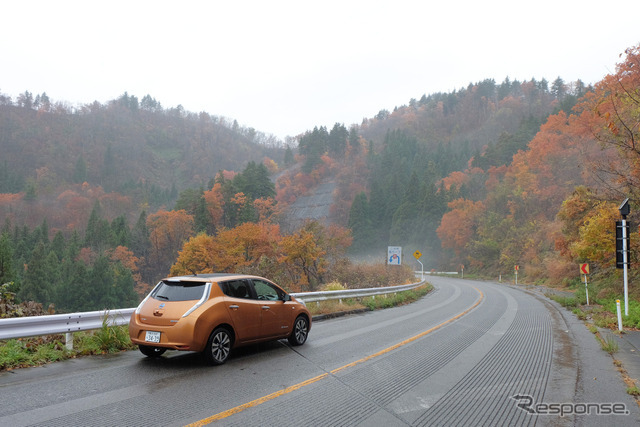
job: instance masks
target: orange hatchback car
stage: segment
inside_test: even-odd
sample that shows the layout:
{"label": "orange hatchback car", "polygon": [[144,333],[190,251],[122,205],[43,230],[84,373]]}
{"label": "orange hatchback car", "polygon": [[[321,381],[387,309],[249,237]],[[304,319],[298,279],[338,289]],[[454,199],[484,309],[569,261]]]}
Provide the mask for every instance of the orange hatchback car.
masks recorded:
{"label": "orange hatchback car", "polygon": [[141,352],[150,357],[160,356],[168,349],[203,352],[209,364],[218,365],[225,363],[233,348],[252,343],[287,338],[292,345],[301,345],[305,343],[311,326],[311,316],[303,301],[297,300],[272,282],[262,277],[232,274],[202,274],[190,276],[174,277],[163,279],[140,304],[130,318],[129,331],[132,342],[138,345]]}

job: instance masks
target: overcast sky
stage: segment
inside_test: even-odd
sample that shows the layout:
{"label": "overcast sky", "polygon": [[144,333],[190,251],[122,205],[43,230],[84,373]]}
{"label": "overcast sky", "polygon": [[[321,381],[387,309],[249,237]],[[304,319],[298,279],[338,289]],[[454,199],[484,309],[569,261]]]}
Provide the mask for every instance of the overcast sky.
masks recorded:
{"label": "overcast sky", "polygon": [[613,73],[624,49],[640,44],[640,0],[595,1],[589,0],[535,0],[524,2],[509,0],[384,1],[366,0],[315,1],[241,0],[218,1],[64,0],[11,0],[3,2],[0,26],[0,92],[15,98],[26,90],[35,95],[44,92],[54,101],[64,101],[73,106],[112,100],[126,92],[141,98],[149,93],[167,109],[181,104],[186,110],[237,119],[240,124],[281,138],[296,135],[316,126],[359,123],[384,109],[391,110],[425,94],[452,91],[491,77],[500,83],[506,78],[523,80],[561,77],[566,83],[580,79],[589,84],[601,80],[606,74]]}

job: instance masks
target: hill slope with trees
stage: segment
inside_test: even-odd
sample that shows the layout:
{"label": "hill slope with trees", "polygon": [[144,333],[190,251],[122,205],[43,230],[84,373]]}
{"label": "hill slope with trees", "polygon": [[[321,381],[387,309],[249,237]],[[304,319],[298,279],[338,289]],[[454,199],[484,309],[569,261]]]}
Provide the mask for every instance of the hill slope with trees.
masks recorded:
{"label": "hill slope with trees", "polygon": [[[124,214],[133,221],[142,209],[157,209],[162,206],[171,207],[180,192],[186,188],[204,185],[221,170],[239,170],[250,161],[262,162],[265,157],[280,159],[284,152],[278,140],[250,129],[240,128],[236,122],[204,113],[197,114],[186,112],[181,107],[166,109],[148,95],[139,101],[137,97],[126,94],[104,105],[96,102],[76,108],[54,103],[44,94],[35,96],[26,91],[13,101],[7,96],[0,97],[0,149],[2,156],[0,167],[0,193],[15,195],[8,200],[0,200],[0,210],[4,217],[13,215],[22,219],[31,227],[38,225],[46,214],[51,227],[64,230],[71,229],[85,221],[94,201],[105,197],[104,208],[108,217]],[[86,212],[84,217],[76,218],[80,211]],[[28,207],[19,202],[28,201]]]}
{"label": "hill slope with trees", "polygon": [[[604,277],[615,278],[614,222],[619,216],[616,207],[628,196],[632,206],[638,204],[638,131],[640,95],[638,47],[627,49],[615,72],[593,86],[586,86],[580,81],[566,83],[559,77],[550,84],[546,80],[518,82],[507,79],[499,85],[488,79],[452,93],[427,95],[391,112],[385,111],[351,128],[343,150],[332,154],[331,131],[320,127],[300,137],[301,163],[318,165],[305,177],[300,176],[291,183],[312,182],[327,176],[337,181],[333,221],[349,227],[353,235],[352,255],[370,254],[379,259],[388,245],[403,246],[406,255],[420,249],[427,268],[459,270],[463,264],[471,271],[492,277],[511,274],[517,264],[523,277],[559,284],[579,283],[576,264],[588,262]],[[632,233],[631,248],[636,249],[636,233]],[[637,215],[632,207],[631,221],[634,225]],[[635,253],[630,261],[636,265]]]}
{"label": "hill slope with trees", "polygon": [[[405,256],[419,249],[426,269],[464,270],[489,277],[510,273],[517,264],[524,278],[556,284],[579,284],[576,264],[586,262],[606,279],[616,278],[613,227],[620,201],[629,196],[632,206],[631,220],[635,228],[639,200],[640,50],[630,47],[615,72],[593,86],[557,80],[503,81],[484,80],[453,92],[427,95],[348,128],[338,122],[330,129],[320,126],[296,136],[297,147],[284,147],[260,133],[203,113],[196,115],[177,109],[163,110],[150,96],[139,100],[126,94],[106,105],[93,104],[74,111],[50,103],[44,94],[33,99],[27,91],[15,103],[6,97],[0,98],[0,143],[7,154],[0,166],[0,213],[4,222],[0,243],[0,283],[12,282],[19,298],[54,304],[64,310],[86,309],[89,305],[126,306],[143,294],[162,276],[207,271],[266,272],[291,290],[313,290],[329,280],[377,281],[350,265],[348,257],[383,261],[387,245],[404,247]],[[333,201],[327,219],[299,223],[288,216],[289,207],[329,182],[333,185]],[[635,230],[632,234],[632,266],[637,265]],[[615,291],[605,286],[600,291],[603,298]]]}

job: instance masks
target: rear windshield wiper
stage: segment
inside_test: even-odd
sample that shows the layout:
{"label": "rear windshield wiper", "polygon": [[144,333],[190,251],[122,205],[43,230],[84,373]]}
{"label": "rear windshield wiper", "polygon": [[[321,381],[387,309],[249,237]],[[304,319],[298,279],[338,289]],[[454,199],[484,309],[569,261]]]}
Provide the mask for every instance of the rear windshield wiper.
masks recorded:
{"label": "rear windshield wiper", "polygon": [[169,300],[169,297],[162,295],[157,295],[154,297],[159,298],[161,298],[167,300]]}

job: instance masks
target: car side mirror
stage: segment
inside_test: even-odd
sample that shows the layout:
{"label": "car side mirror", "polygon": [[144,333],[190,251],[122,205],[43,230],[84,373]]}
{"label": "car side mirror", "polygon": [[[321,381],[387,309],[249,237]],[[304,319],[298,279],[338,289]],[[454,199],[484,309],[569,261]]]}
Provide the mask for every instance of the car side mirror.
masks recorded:
{"label": "car side mirror", "polygon": [[291,301],[291,296],[289,294],[285,294],[282,299],[284,302]]}

